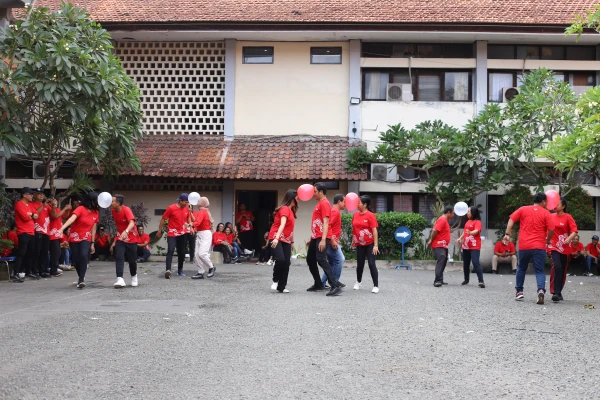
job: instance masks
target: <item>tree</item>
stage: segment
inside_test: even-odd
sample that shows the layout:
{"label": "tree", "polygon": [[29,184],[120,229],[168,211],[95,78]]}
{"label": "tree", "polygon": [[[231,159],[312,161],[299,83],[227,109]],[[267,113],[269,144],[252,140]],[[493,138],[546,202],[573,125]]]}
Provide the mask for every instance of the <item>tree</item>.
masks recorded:
{"label": "tree", "polygon": [[[507,190],[500,200],[496,217],[496,227],[498,230],[496,233],[499,239],[505,235],[505,229],[511,214],[519,208],[523,206],[533,204],[533,196],[530,188],[521,184],[516,184]],[[519,222],[516,222],[512,234],[513,241],[517,239],[519,231]]]}
{"label": "tree", "polygon": [[[65,161],[84,162],[86,166],[100,168],[107,175],[117,174],[125,167],[140,168],[135,152],[135,141],[142,139],[140,93],[134,81],[127,76],[117,57],[113,54],[110,35],[83,10],[63,2],[58,11],[51,11],[44,7],[30,10],[26,18],[18,21],[5,31],[5,38],[0,44],[0,57],[5,61],[0,63],[0,116],[0,144],[8,148],[13,147],[30,159],[41,160],[46,166],[46,174],[42,188],[49,184],[51,192],[55,193],[54,178]],[[53,161],[57,167],[52,171],[48,167]]]}
{"label": "tree", "polygon": [[593,205],[594,201],[593,197],[588,194],[581,186],[576,186],[571,189],[565,197],[568,203],[567,212],[573,216],[579,230],[595,230],[596,224],[596,213]]}

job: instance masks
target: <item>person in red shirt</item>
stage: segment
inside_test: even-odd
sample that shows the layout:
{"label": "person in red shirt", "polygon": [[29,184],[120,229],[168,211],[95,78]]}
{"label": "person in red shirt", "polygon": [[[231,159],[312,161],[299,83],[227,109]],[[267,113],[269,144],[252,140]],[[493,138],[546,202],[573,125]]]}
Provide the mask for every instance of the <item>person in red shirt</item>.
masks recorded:
{"label": "person in red shirt", "polygon": [[521,221],[518,241],[519,253],[519,257],[516,278],[516,293],[515,300],[520,301],[524,300],[523,289],[526,272],[530,261],[532,261],[536,275],[538,300],[536,304],[544,304],[545,286],[545,265],[547,245],[549,245],[553,236],[555,227],[550,213],[546,210],[547,200],[546,195],[540,192],[535,194],[533,199],[534,203],[532,206],[524,206],[515,211],[510,217],[506,231],[506,238],[510,240],[510,236],[514,223]]}
{"label": "person in red shirt", "polygon": [[379,293],[378,282],[378,271],[376,267],[376,255],[379,254],[378,245],[378,233],[377,229],[378,225],[376,217],[372,212],[370,206],[370,196],[364,195],[360,197],[358,208],[358,212],[354,213],[352,223],[353,234],[352,241],[352,245],[356,247],[357,255],[357,280],[354,286],[354,290],[359,290],[361,284],[364,267],[365,259],[368,259],[368,263],[373,283],[372,293]]}
{"label": "person in red shirt", "polygon": [[448,254],[448,248],[451,238],[451,234],[449,222],[454,216],[454,210],[452,206],[446,206],[443,211],[443,215],[438,218],[432,230],[430,239],[427,241],[427,245],[432,247],[436,260],[436,265],[434,285],[436,287],[440,287],[445,283],[443,280],[443,274],[447,264]]}
{"label": "person in red shirt", "polygon": [[201,197],[198,203],[198,212],[195,213],[194,218],[194,229],[196,232],[196,238],[194,262],[198,269],[198,273],[191,278],[194,279],[204,279],[205,267],[208,269],[208,273],[207,277],[213,277],[215,269],[210,257],[210,252],[212,241],[212,227],[213,221],[208,209],[210,205],[209,200],[205,197]]}
{"label": "person in red shirt", "polygon": [[35,229],[34,247],[30,275],[31,278],[36,279],[40,277],[45,278],[52,277],[46,270],[48,258],[49,250],[49,236],[50,214],[51,207],[49,203],[50,199],[46,199],[43,190],[38,188],[34,190],[33,202],[31,204],[38,216],[34,223]]}
{"label": "person in red shirt", "polygon": [[64,235],[58,231],[62,225],[62,218],[63,214],[71,209],[70,203],[68,204],[61,210],[58,206],[58,202],[54,197],[54,195],[50,195],[50,224],[48,229],[49,239],[50,263],[50,274],[55,277],[62,275],[62,274],[59,270],[59,264],[61,251],[60,246],[60,240]]}
{"label": "person in red shirt", "polygon": [[116,224],[117,231],[113,245],[115,253],[115,262],[117,279],[114,285],[115,288],[124,288],[126,284],[123,278],[125,260],[127,260],[129,267],[131,279],[131,287],[138,287],[137,268],[137,250],[139,241],[139,237],[136,225],[136,219],[132,211],[129,207],[124,205],[124,196],[120,194],[116,194],[112,198],[111,210],[112,216]]}
{"label": "person in red shirt", "polygon": [[568,263],[570,272],[569,272],[568,276],[574,276],[574,273],[572,273],[574,267],[581,266],[585,271],[586,267],[585,249],[583,245],[580,241],[579,235],[577,233],[573,238],[569,247],[569,256]]}
{"label": "person in red shirt", "polygon": [[289,272],[289,268],[291,264],[291,251],[293,240],[293,234],[298,206],[297,191],[290,188],[286,193],[280,205],[274,210],[274,221],[269,232],[268,240],[272,250],[271,253],[275,262],[273,268],[273,283],[270,288],[281,293],[290,293],[286,288]]}
{"label": "person in red shirt", "polygon": [[237,258],[233,255],[233,246],[229,242],[226,234],[224,230],[224,224],[220,222],[217,226],[216,230],[213,234],[212,245],[213,243],[213,251],[218,251],[222,253],[224,259],[224,263],[237,262]]}
{"label": "person in red shirt", "polygon": [[186,254],[189,254],[191,264],[194,263],[195,249],[195,234],[193,226],[194,219],[193,206],[190,204],[188,204],[188,208],[190,213],[190,224],[186,227],[185,234],[185,240]]}
{"label": "person in red shirt", "polygon": [[12,241],[12,248],[4,248],[0,254],[2,258],[14,256],[17,252],[18,246],[18,237],[16,231],[16,224],[13,222],[10,228],[2,237],[2,239]]}
{"label": "person in red shirt", "polygon": [[340,293],[343,286],[335,278],[327,257],[327,247],[331,245],[332,232],[329,226],[329,222],[331,215],[331,207],[326,197],[327,189],[325,183],[316,183],[314,186],[314,197],[318,202],[313,211],[311,223],[311,240],[308,247],[306,260],[310,271],[314,279],[314,284],[306,291],[317,291],[324,290],[324,286],[321,281],[318,266],[322,268],[327,277],[331,289],[326,296],[334,296]]}
{"label": "person in red shirt", "polygon": [[548,249],[552,263],[550,275],[550,291],[552,294],[552,301],[557,302],[563,300],[562,290],[566,281],[568,265],[568,258],[571,253],[572,249],[570,245],[573,239],[578,234],[578,229],[572,216],[566,212],[567,206],[567,200],[561,196],[559,203],[555,209],[555,213],[551,215],[553,221],[555,226],[555,230]]}
{"label": "person in red shirt", "polygon": [[457,239],[457,243],[462,243],[463,255],[463,264],[464,280],[462,285],[466,285],[469,283],[470,273],[470,264],[472,262],[479,281],[479,287],[485,288],[482,268],[479,261],[481,248],[481,231],[482,227],[480,213],[479,209],[476,207],[469,207],[467,214],[468,221],[465,224],[462,235]]}
{"label": "person in red shirt", "polygon": [[183,266],[185,261],[186,247],[186,239],[185,235],[187,227],[191,224],[191,220],[190,211],[188,207],[189,203],[187,193],[182,193],[179,197],[177,203],[173,204],[167,208],[161,219],[156,236],[159,240],[162,236],[162,232],[165,222],[168,221],[167,230],[167,244],[168,246],[166,260],[166,267],[165,278],[170,280],[171,274],[171,269],[173,256],[176,249],[178,257],[178,276],[184,277]]}
{"label": "person in red shirt", "polygon": [[15,215],[16,233],[18,237],[19,246],[15,256],[14,270],[11,279],[12,282],[23,282],[26,272],[30,273],[34,243],[34,235],[35,231],[34,222],[38,217],[37,213],[32,204],[34,191],[26,186],[21,192],[21,199],[15,203],[14,209]]}
{"label": "person in red shirt", "polygon": [[517,265],[517,261],[516,250],[514,244],[509,240],[504,237],[501,241],[497,242],[494,248],[494,254],[492,258],[492,273],[497,273],[498,263],[511,263],[512,269],[513,274],[516,274]]}
{"label": "person in red shirt", "polygon": [[256,243],[256,238],[254,234],[253,221],[255,221],[255,218],[252,212],[246,209],[246,205],[242,203],[239,206],[239,211],[235,215],[235,222],[239,227],[239,237],[243,248],[252,250],[255,249]]}
{"label": "person in red shirt", "polygon": [[149,246],[150,240],[150,236],[145,233],[143,225],[138,225],[137,228],[139,236],[137,251],[137,257],[138,257],[137,261],[142,263],[147,261],[151,254]]}
{"label": "person in red shirt", "polygon": [[[341,212],[345,207],[345,195],[341,194],[336,194],[333,199],[333,204],[331,208],[330,228],[332,232],[332,237],[330,241],[331,246],[327,250],[327,256],[333,272],[335,280],[339,282],[341,275],[342,269],[345,259],[343,252],[339,243],[341,235]],[[327,277],[324,273],[321,278],[323,285],[325,285],[327,281]]]}
{"label": "person in red shirt", "polygon": [[585,249],[585,253],[587,269],[586,273],[584,273],[584,276],[593,276],[591,265],[595,263],[598,267],[598,257],[600,253],[599,242],[599,237],[595,234],[592,238],[592,242],[587,245]]}
{"label": "person in red shirt", "polygon": [[89,192],[79,207],[73,211],[71,216],[63,225],[59,230],[61,234],[70,226],[69,241],[72,254],[72,262],[78,274],[78,281],[77,288],[82,289],[85,287],[85,277],[87,269],[89,254],[95,252],[95,243],[96,230],[99,217],[98,192]]}
{"label": "person in red shirt", "polygon": [[111,250],[112,246],[111,235],[106,232],[106,228],[104,224],[99,224],[96,238],[95,247],[95,252],[91,259],[93,260],[98,259],[101,261],[104,261],[110,258],[112,253]]}

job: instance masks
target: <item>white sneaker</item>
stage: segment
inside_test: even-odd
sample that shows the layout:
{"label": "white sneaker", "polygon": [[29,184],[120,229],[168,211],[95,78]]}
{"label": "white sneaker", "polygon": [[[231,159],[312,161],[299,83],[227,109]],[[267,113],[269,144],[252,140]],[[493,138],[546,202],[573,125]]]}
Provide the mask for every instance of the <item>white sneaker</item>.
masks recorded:
{"label": "white sneaker", "polygon": [[20,279],[26,278],[25,277],[25,273],[19,273],[18,275]]}
{"label": "white sneaker", "polygon": [[121,277],[119,277],[115,283],[114,286],[116,288],[124,288],[126,285],[124,279]]}
{"label": "white sneaker", "polygon": [[272,264],[273,266],[273,262],[270,258],[270,260],[268,260],[267,265],[271,266]]}
{"label": "white sneaker", "polygon": [[361,283],[357,281],[356,280],[356,284],[355,282],[353,289],[354,287],[354,290],[359,290],[360,288]]}
{"label": "white sneaker", "polygon": [[282,293],[290,293],[289,290],[285,289],[284,289]]}
{"label": "white sneaker", "polygon": [[376,293],[375,294],[379,293],[379,288],[377,287],[373,287],[372,292],[372,293]]}
{"label": "white sneaker", "polygon": [[253,252],[247,249],[245,249],[244,252],[244,254],[249,255],[253,253]]}
{"label": "white sneaker", "polygon": [[137,287],[138,285],[138,280],[137,275],[131,277],[131,286],[133,287]]}
{"label": "white sneaker", "polygon": [[263,262],[262,264],[259,260],[256,264],[257,265],[263,265]]}
{"label": "white sneaker", "polygon": [[63,273],[63,270],[59,268],[57,268],[57,272],[59,273]]}
{"label": "white sneaker", "polygon": [[278,283],[277,282],[273,282],[271,286],[271,290],[277,290]]}
{"label": "white sneaker", "polygon": [[588,275],[590,277],[594,276],[594,274],[590,272]]}

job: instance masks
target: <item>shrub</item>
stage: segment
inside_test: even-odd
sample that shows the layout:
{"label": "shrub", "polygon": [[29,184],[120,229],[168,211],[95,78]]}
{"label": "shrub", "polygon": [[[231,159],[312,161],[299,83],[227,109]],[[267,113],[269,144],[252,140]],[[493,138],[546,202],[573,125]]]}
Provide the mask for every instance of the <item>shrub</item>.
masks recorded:
{"label": "shrub", "polygon": [[[518,184],[507,190],[500,200],[499,202],[496,220],[496,227],[499,229],[496,233],[498,237],[498,241],[503,236],[511,214],[519,208],[526,205],[533,205],[533,196],[529,187]],[[512,237],[515,242],[519,231],[519,224],[518,222],[514,224],[512,232]]]}
{"label": "shrub", "polygon": [[593,206],[593,198],[580,185],[571,189],[566,196],[565,196],[568,202],[567,212],[573,216],[579,230],[595,230],[596,226],[596,213]]}
{"label": "shrub", "polygon": [[[405,252],[410,248],[415,246],[422,241],[423,231],[429,224],[421,214],[412,213],[384,212],[376,214],[378,225],[379,249],[383,258],[394,259],[401,259],[402,245],[398,243],[394,237],[394,233],[397,228],[404,225],[412,231],[412,238],[405,246]],[[340,241],[344,252],[349,260],[355,258],[355,252],[351,249],[352,227],[352,214],[342,214],[342,236]]]}

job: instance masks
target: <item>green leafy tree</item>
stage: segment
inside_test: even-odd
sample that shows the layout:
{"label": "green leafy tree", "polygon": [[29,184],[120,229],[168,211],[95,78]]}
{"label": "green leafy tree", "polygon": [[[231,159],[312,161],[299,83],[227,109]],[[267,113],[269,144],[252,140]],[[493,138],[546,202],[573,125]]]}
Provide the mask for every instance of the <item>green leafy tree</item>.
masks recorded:
{"label": "green leafy tree", "polygon": [[[17,150],[31,159],[40,160],[48,167],[42,188],[49,184],[51,191],[55,192],[54,178],[65,161],[84,162],[87,167],[102,169],[107,176],[117,174],[125,167],[140,168],[135,152],[135,141],[142,138],[142,114],[140,108],[140,93],[134,81],[127,76],[118,59],[113,53],[109,34],[83,10],[63,2],[56,12],[44,7],[30,10],[26,17],[5,30],[4,40],[0,42],[0,84],[0,144]],[[56,168],[51,172],[48,165],[56,161]]]}
{"label": "green leafy tree", "polygon": [[572,188],[565,197],[568,202],[567,212],[573,216],[579,230],[595,230],[596,224],[596,213],[593,205],[594,201],[593,197],[584,189],[580,185]]}
{"label": "green leafy tree", "polygon": [[[519,208],[526,205],[533,205],[533,196],[529,187],[521,184],[517,184],[509,188],[502,197],[499,202],[495,223],[495,227],[499,230],[496,232],[498,239],[504,236],[506,227],[511,214]],[[519,222],[516,222],[512,232],[512,238],[514,242],[518,236],[519,228]]]}

